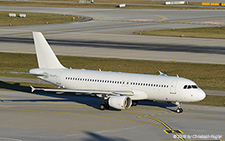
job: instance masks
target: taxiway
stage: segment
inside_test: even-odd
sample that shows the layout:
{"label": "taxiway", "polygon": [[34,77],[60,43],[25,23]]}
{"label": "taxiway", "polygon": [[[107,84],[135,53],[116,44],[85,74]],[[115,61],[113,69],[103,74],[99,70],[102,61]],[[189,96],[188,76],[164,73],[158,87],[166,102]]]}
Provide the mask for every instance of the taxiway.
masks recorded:
{"label": "taxiway", "polygon": [[225,60],[224,54],[225,50],[224,41],[216,39],[200,39],[192,38],[170,37],[161,37],[149,36],[131,35],[134,31],[149,29],[160,29],[192,27],[215,26],[225,25],[224,18],[225,20],[224,10],[174,10],[128,9],[97,9],[75,8],[55,8],[31,7],[10,7],[0,6],[1,10],[6,11],[41,12],[47,13],[62,14],[80,15],[93,18],[93,20],[86,22],[74,22],[63,24],[58,24],[23,26],[5,26],[0,29],[0,48],[1,52],[15,52],[34,53],[34,48],[32,44],[31,35],[31,31],[39,31],[43,32],[47,39],[52,40],[52,46],[56,53],[56,54],[82,56],[103,57],[118,58],[151,60],[170,61],[175,60],[179,62],[211,63],[218,64],[224,64]]}
{"label": "taxiway", "polygon": [[99,98],[86,96],[76,96],[73,94],[58,95],[54,94],[35,93],[12,91],[0,91],[1,95],[0,102],[0,139],[13,140],[86,140],[109,140],[113,141],[122,140],[173,140],[196,139],[201,139],[197,137],[203,136],[209,139],[222,139],[225,135],[224,133],[225,125],[224,121],[225,117],[225,109],[222,107],[198,106],[194,105],[182,105],[185,110],[182,114],[178,114],[173,111],[176,107],[172,104],[160,104],[147,101],[140,102],[138,106],[132,108],[126,111],[110,110],[100,111],[97,106],[102,102]]}

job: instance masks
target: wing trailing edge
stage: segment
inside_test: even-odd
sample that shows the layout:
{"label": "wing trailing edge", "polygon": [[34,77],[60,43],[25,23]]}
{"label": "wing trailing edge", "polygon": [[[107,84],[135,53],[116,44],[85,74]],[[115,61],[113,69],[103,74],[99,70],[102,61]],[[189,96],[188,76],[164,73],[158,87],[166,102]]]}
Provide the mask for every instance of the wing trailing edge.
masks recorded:
{"label": "wing trailing edge", "polygon": [[97,90],[81,89],[59,89],[43,88],[36,88],[32,86],[30,86],[31,88],[31,92],[37,91],[41,91],[56,92],[71,92],[78,93],[93,94],[111,95],[119,95],[134,96],[134,93],[131,91],[125,91],[117,90],[113,91],[101,90]]}

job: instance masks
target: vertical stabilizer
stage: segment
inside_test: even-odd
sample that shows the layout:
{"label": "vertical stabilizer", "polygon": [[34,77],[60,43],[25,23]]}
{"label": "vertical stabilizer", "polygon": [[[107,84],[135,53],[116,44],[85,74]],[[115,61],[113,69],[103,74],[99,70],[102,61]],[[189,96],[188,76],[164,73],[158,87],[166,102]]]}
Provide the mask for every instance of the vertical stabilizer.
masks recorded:
{"label": "vertical stabilizer", "polygon": [[33,32],[33,35],[35,47],[37,57],[39,68],[49,68],[56,69],[65,68],[65,67],[61,65],[61,64],[55,55],[45,38],[41,32]]}

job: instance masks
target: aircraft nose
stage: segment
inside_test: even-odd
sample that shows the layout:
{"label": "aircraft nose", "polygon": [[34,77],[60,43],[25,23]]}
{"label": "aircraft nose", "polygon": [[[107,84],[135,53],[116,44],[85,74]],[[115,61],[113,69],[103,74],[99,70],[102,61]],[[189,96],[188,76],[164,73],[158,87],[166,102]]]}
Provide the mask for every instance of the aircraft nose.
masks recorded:
{"label": "aircraft nose", "polygon": [[199,91],[198,98],[199,96],[199,101],[203,100],[204,98],[205,100],[206,95],[204,91],[200,89]]}

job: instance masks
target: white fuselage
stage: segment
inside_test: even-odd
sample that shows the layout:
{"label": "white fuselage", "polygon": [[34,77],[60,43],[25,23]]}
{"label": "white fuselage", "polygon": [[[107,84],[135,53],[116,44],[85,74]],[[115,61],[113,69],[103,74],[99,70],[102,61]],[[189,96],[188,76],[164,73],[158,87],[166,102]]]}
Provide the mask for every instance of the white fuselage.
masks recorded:
{"label": "white fuselage", "polygon": [[[63,88],[70,89],[78,89],[101,90],[105,90],[126,91],[130,91],[134,92],[134,96],[129,96],[133,100],[147,100],[183,102],[190,102],[199,101],[205,98],[205,93],[192,81],[188,79],[177,77],[158,75],[137,74],[131,73],[110,72],[102,71],[85,70],[75,69],[33,69],[29,72],[39,74],[45,74],[45,76],[37,76],[44,80],[59,86]],[[186,86],[186,88],[183,87]]]}
{"label": "white fuselage", "polygon": [[40,68],[30,70],[29,73],[39,78],[63,88],[64,89],[35,88],[31,86],[31,91],[39,90],[57,92],[73,92],[78,93],[93,94],[104,99],[104,102],[98,107],[102,110],[112,107],[116,109],[129,109],[131,105],[135,106],[137,104],[137,100],[146,100],[167,101],[176,102],[177,108],[176,112],[180,113],[184,110],[180,106],[179,102],[191,102],[203,100],[205,97],[205,93],[192,81],[188,79],[168,76],[160,72],[160,75],[135,74],[133,73],[108,72],[104,71],[82,70],[76,69],[68,69],[63,66],[58,60],[50,46],[41,32],[33,32],[34,41],[36,53],[37,54],[38,66]]}

